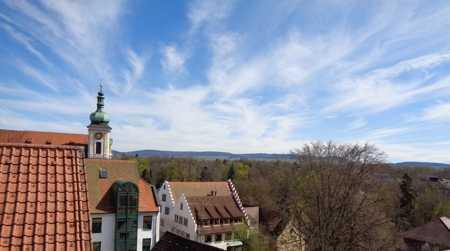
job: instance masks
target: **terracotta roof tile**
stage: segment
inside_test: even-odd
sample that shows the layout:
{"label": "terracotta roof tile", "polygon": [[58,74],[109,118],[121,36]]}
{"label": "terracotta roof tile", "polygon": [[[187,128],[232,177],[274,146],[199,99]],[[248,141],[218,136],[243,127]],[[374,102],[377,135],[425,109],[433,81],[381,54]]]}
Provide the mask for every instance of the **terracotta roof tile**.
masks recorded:
{"label": "terracotta roof tile", "polygon": [[[84,134],[58,133],[52,132],[30,131],[8,130],[0,129],[0,143],[28,143],[46,145],[50,144],[53,145],[88,145],[88,135]],[[40,149],[35,149],[31,150],[24,150],[27,152],[23,154],[28,154],[28,152],[40,152]],[[15,152],[16,156],[19,156],[20,152],[16,149],[11,149]],[[71,153],[67,154],[70,156]],[[69,152],[70,150],[66,151]]]}
{"label": "terracotta roof tile", "polygon": [[206,182],[188,182],[184,181],[182,182],[170,181],[169,183],[172,193],[175,198],[173,199],[178,199],[181,194],[185,194],[185,196],[206,196],[215,190],[217,196],[226,196],[231,195],[231,191],[229,187],[228,182],[224,181]]}
{"label": "terracotta roof tile", "polygon": [[[86,181],[82,158],[83,154],[81,148],[72,146],[60,146],[25,144],[0,143],[0,250],[58,250],[62,248],[68,250],[91,250],[90,239],[90,233],[89,212],[87,200]],[[52,162],[57,165],[46,165]],[[57,157],[55,161],[51,161],[53,157]]]}
{"label": "terracotta roof tile", "polygon": [[196,196],[186,197],[190,208],[193,210],[194,216],[196,220],[223,219],[228,219],[233,218],[244,217],[244,215],[231,195],[227,196]]}

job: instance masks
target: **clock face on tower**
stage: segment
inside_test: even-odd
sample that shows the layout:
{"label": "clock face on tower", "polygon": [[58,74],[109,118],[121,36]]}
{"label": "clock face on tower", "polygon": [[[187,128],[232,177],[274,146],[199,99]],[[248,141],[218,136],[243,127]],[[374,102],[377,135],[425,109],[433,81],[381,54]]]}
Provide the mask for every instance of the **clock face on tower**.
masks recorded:
{"label": "clock face on tower", "polygon": [[103,136],[102,133],[96,133],[95,136],[96,139],[98,140],[102,139]]}

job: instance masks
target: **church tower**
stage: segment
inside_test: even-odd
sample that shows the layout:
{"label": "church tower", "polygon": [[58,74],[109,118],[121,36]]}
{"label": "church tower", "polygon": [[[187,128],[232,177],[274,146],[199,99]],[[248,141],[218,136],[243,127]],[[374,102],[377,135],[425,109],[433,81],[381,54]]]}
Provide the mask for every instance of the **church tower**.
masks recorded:
{"label": "church tower", "polygon": [[88,128],[88,135],[89,139],[88,152],[88,158],[107,159],[112,159],[112,139],[110,135],[112,129],[109,125],[109,118],[107,114],[103,111],[104,103],[104,94],[101,85],[97,97],[97,107],[96,111],[90,114],[90,125],[86,128]]}

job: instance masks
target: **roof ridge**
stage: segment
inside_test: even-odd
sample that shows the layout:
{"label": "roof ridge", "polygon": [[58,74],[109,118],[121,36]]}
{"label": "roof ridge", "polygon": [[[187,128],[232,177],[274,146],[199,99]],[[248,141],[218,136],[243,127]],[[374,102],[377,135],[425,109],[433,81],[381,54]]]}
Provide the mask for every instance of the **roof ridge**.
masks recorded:
{"label": "roof ridge", "polygon": [[81,146],[73,145],[55,145],[41,144],[23,143],[8,143],[0,142],[0,146],[7,146],[20,147],[39,148],[45,148],[56,149],[54,148],[61,149],[80,150],[81,150],[85,149]]}
{"label": "roof ridge", "polygon": [[20,130],[4,129],[0,129],[0,131],[18,132],[29,133],[40,133],[57,134],[68,134],[73,135],[88,136],[88,134],[78,133],[59,132],[49,131],[45,131],[27,130]]}
{"label": "roof ridge", "polygon": [[169,181],[167,182],[176,183],[227,183],[227,181]]}

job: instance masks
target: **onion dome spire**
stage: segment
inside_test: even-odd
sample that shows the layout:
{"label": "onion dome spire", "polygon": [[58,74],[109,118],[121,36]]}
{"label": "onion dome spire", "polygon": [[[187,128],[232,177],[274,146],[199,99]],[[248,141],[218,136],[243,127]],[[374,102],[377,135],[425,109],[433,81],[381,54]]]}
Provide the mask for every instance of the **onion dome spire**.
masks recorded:
{"label": "onion dome spire", "polygon": [[103,111],[104,105],[104,100],[103,87],[100,83],[99,91],[97,97],[97,107],[96,111],[90,114],[90,118],[91,124],[108,124],[109,122],[109,118],[108,114]]}

